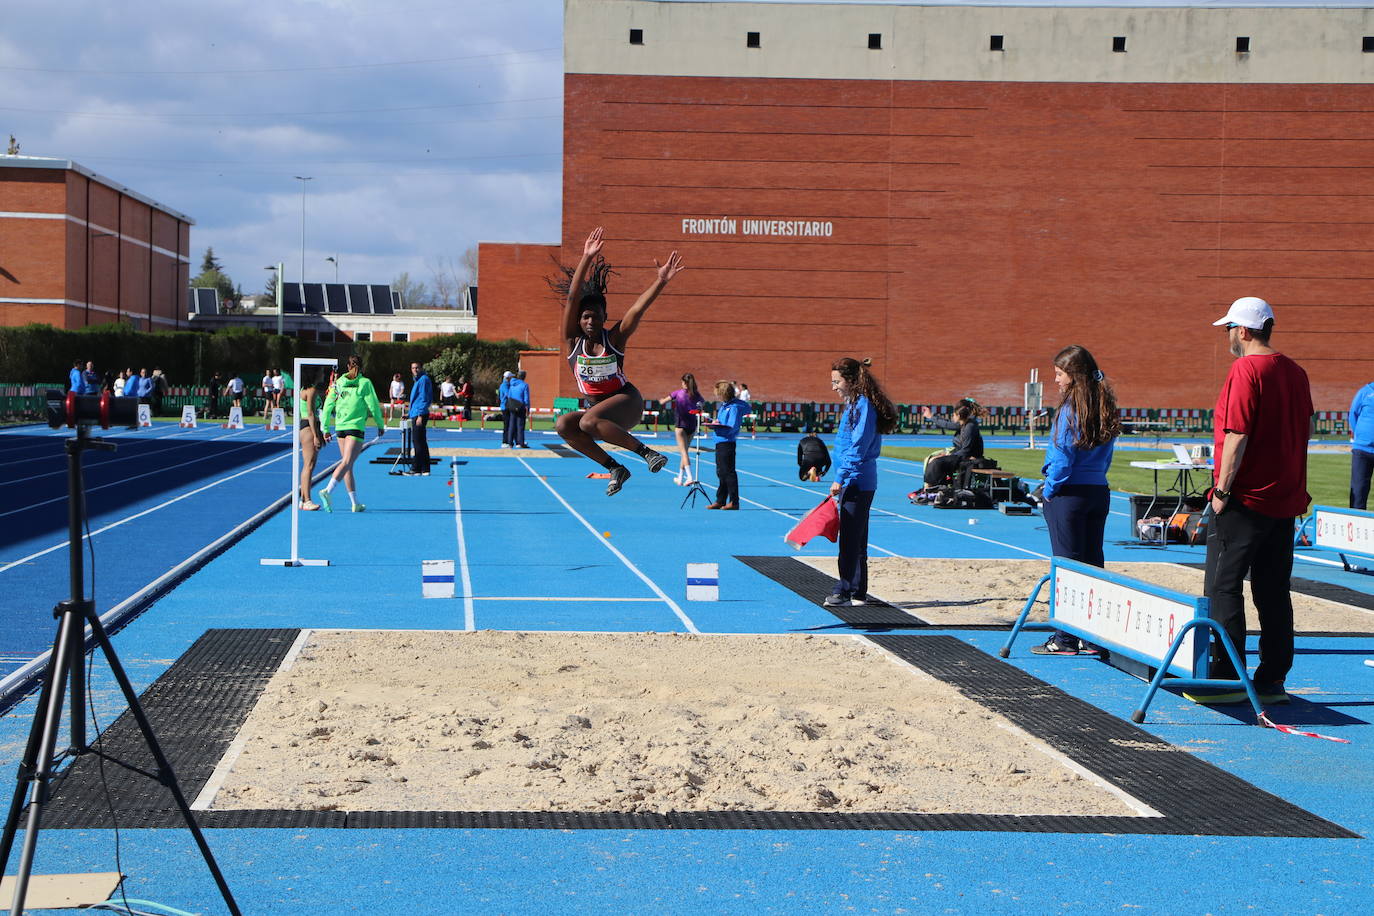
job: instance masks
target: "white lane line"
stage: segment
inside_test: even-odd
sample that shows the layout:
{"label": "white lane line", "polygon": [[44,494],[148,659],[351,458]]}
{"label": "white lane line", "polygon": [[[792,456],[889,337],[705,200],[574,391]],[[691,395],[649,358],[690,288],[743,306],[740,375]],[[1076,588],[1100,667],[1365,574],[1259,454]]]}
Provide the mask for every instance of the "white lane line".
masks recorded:
{"label": "white lane line", "polygon": [[654,581],[647,576],[579,513],[542,477],[529,465],[522,455],[517,458],[534,479],[541,483],[593,536],[595,540],[611,552],[658,596],[660,600],[667,604],[689,632],[699,634],[700,630],[675,601],[662,591]]}
{"label": "white lane line", "polygon": [[[237,451],[252,447],[255,443],[245,445],[164,468],[158,468],[151,471],[87,489],[87,494],[111,487],[124,486],[133,481],[160,474],[183,467],[231,454]],[[31,504],[6,512],[0,513],[0,518],[55,503],[66,501],[69,497],[65,494],[61,496]],[[262,441],[271,442],[289,435],[289,431]]]}
{"label": "white lane line", "polygon": [[[801,518],[796,516],[748,498],[741,497],[741,501],[754,505],[795,521]],[[792,487],[813,494],[818,491],[766,477],[750,472],[736,470],[740,473],[744,473],[777,483]],[[867,545],[870,550],[885,554],[892,557],[905,556],[869,541]],[[711,459],[703,459],[709,464],[714,466],[715,462]]]}
{"label": "white lane line", "polygon": [[[221,484],[266,467],[276,462],[291,457],[287,454],[279,456],[170,499],[150,508],[118,520],[84,536],[82,540],[88,540],[98,535],[217,486]],[[0,567],[0,573],[4,572],[50,553],[68,547],[68,542],[64,541]]]}
{"label": "white lane line", "polygon": [[461,517],[461,499],[459,491],[458,470],[458,462],[456,458],[451,460],[452,493],[457,545],[459,559],[464,610],[464,630],[475,631],[475,613],[468,560],[467,556],[464,530]]}
{"label": "white lane line", "polygon": [[512,596],[472,596],[469,600],[478,601],[528,602],[566,602],[589,603],[615,603],[626,602],[649,603],[661,603],[662,599],[655,597],[637,597],[629,598],[607,597]]}
{"label": "white lane line", "polygon": [[[1041,553],[1004,542],[969,533],[956,528],[946,527],[888,510],[875,507],[872,511],[919,524],[940,531],[965,537],[1029,554],[1038,558],[1049,559],[1049,555]],[[776,484],[813,494],[817,492],[801,486],[753,472],[737,469],[738,473],[758,478]],[[892,556],[905,556],[870,544],[870,547]]]}
{"label": "white lane line", "polygon": [[[25,464],[52,454],[50,445],[47,441],[17,445],[0,451],[0,457],[7,456],[26,449],[37,449],[42,450],[39,454],[8,461],[0,462],[0,467],[5,467],[16,464]],[[134,444],[144,442],[155,442],[165,439],[172,438],[172,435],[153,435],[141,439],[133,438],[116,440],[121,444]],[[52,434],[48,438],[54,438],[63,433],[59,431]]]}
{"label": "white lane line", "polygon": [[[88,474],[108,466],[127,461],[133,461],[159,457],[181,449],[192,447],[196,443],[186,443],[167,449],[130,454],[120,458],[107,459],[83,469]],[[16,484],[41,479],[45,477],[64,476],[67,472],[65,468],[24,478],[0,480],[0,486]],[[234,433],[203,441],[214,442],[242,434]]]}

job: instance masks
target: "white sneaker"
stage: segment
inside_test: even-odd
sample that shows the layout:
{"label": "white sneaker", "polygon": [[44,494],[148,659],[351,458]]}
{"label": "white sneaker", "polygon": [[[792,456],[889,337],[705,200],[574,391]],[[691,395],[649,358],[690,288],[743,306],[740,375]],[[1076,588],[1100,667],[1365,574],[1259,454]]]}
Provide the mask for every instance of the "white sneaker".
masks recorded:
{"label": "white sneaker", "polygon": [[674,477],[673,481],[676,485],[681,486],[685,485],[686,481],[684,476],[680,473]]}

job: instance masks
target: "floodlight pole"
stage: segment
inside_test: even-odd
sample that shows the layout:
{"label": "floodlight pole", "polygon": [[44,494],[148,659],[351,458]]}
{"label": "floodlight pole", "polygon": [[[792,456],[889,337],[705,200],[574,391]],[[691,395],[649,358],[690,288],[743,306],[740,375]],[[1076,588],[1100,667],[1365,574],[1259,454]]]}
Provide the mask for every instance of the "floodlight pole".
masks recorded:
{"label": "floodlight pole", "polygon": [[313,176],[300,176],[298,175],[294,178],[301,181],[302,205],[301,236],[302,237],[301,248],[302,273],[301,278],[302,285],[306,282],[306,261],[305,257],[306,243],[306,182],[313,180]]}
{"label": "floodlight pole", "polygon": [[300,503],[305,494],[298,493],[300,473],[300,446],[299,419],[305,413],[301,408],[301,394],[304,389],[303,367],[326,367],[337,368],[337,359],[308,358],[296,357],[294,361],[294,377],[296,381],[296,408],[291,418],[292,451],[291,478],[288,495],[291,505],[291,550],[289,558],[260,558],[260,565],[293,567],[330,565],[327,559],[302,559],[299,555],[299,521]]}

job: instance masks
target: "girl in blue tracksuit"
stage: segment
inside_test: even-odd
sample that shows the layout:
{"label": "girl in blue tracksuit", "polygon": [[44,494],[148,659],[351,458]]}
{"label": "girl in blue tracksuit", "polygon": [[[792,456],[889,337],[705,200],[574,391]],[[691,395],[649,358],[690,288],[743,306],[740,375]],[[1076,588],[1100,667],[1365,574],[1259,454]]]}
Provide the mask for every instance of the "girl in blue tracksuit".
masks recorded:
{"label": "girl in blue tracksuit", "polygon": [[1366,510],[1374,466],[1374,383],[1370,383],[1359,390],[1352,401],[1349,416],[1349,423],[1352,439],[1352,463],[1350,497],[1350,508]]}
{"label": "girl in blue tracksuit", "polygon": [[[1105,566],[1103,544],[1110,499],[1107,475],[1121,428],[1114,392],[1090,352],[1080,346],[1069,346],[1055,356],[1055,381],[1062,399],[1054,421],[1044,467],[1043,512],[1049,531],[1052,554],[1099,567]],[[1055,631],[1044,645],[1032,647],[1035,654],[1076,655],[1081,648],[1094,654],[1100,650],[1066,633]]]}
{"label": "girl in blue tracksuit", "polygon": [[840,529],[838,540],[838,581],[835,592],[824,600],[825,606],[862,605],[867,602],[867,547],[869,515],[877,484],[877,459],[881,450],[883,434],[891,433],[897,425],[896,410],[869,369],[872,360],[859,361],[842,357],[832,364],[831,379],[832,389],[842,397],[845,405],[838,426],[834,452],[835,479],[831,486],[830,495],[839,501]]}

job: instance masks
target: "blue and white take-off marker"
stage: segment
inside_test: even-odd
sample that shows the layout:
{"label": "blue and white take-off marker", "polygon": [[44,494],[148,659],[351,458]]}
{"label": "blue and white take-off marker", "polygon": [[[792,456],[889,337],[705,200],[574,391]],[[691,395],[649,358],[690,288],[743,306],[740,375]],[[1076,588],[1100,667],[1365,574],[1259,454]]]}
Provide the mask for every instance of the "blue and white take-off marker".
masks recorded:
{"label": "blue and white take-off marker", "polygon": [[151,405],[139,403],[138,408],[138,428],[152,428],[152,422]]}
{"label": "blue and white take-off marker", "polygon": [[180,428],[195,428],[197,427],[195,406],[187,405],[183,407],[182,417],[180,424]]}
{"label": "blue and white take-off marker", "polygon": [[455,583],[454,560],[423,560],[422,565],[422,598],[455,598]]}
{"label": "blue and white take-off marker", "polygon": [[686,598],[690,601],[719,601],[719,579],[717,563],[686,563],[687,579]]}

